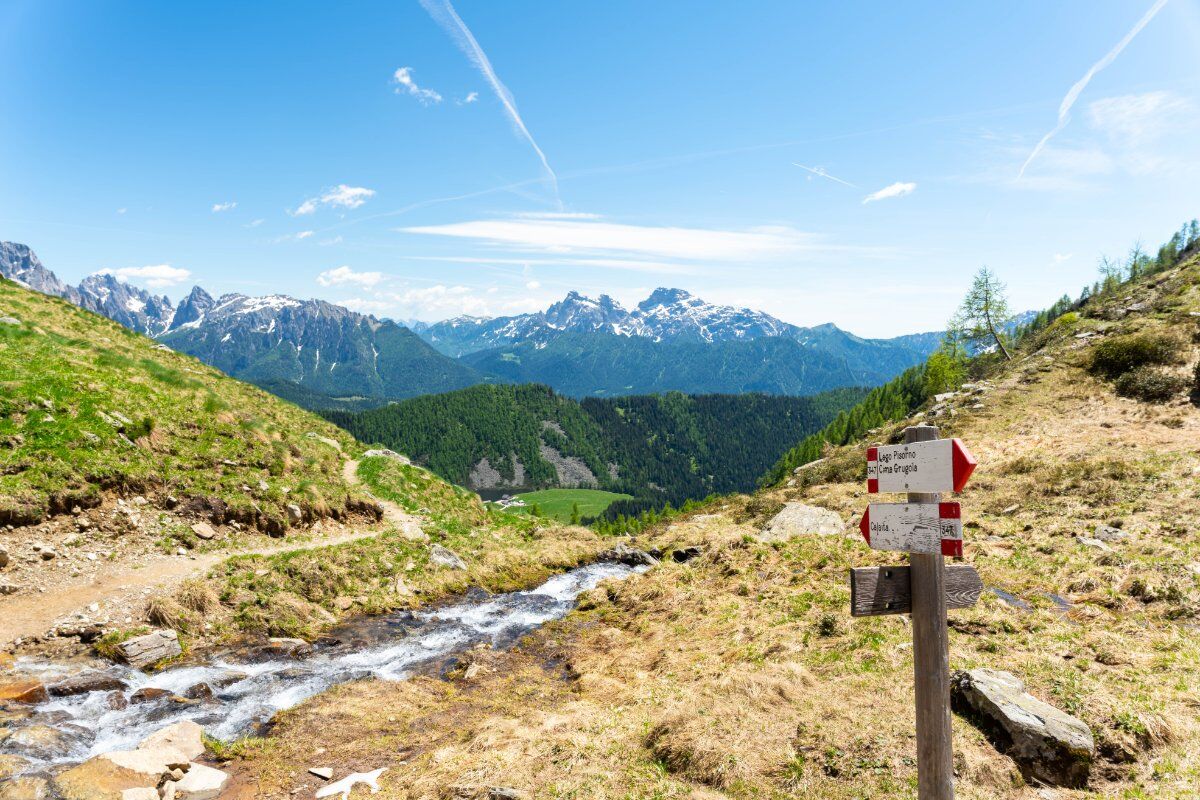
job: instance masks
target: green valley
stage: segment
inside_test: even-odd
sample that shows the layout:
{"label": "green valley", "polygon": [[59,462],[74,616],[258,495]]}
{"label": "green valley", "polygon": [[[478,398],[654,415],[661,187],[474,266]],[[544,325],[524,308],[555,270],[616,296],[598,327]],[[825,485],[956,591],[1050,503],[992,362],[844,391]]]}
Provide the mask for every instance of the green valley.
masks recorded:
{"label": "green valley", "polygon": [[560,522],[578,524],[582,519],[598,517],[615,501],[633,499],[631,495],[600,490],[572,488],[574,489],[548,489],[518,494],[514,497],[526,505],[513,507],[509,510],[548,517]]}
{"label": "green valley", "polygon": [[865,389],[840,389],[810,397],[782,397],[757,394],[688,396],[679,393],[577,401],[539,385],[484,385],[449,393],[420,397],[361,413],[328,411],[324,415],[363,441],[378,443],[405,454],[450,481],[477,490],[519,492],[547,488],[593,488],[629,495],[606,508],[605,515],[630,514],[720,493],[746,490],[795,442],[816,431],[864,397]]}

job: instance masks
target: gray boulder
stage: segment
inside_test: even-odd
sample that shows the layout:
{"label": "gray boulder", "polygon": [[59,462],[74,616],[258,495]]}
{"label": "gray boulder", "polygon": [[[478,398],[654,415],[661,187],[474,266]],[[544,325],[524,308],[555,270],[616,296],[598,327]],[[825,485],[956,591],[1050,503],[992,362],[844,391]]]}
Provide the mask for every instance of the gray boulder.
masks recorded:
{"label": "gray boulder", "polygon": [[437,565],[451,569],[460,570],[466,570],[467,566],[461,557],[453,551],[439,544],[435,544],[431,546],[430,557],[430,561]]}
{"label": "gray boulder", "polygon": [[597,561],[604,562],[615,562],[630,566],[653,566],[658,563],[658,559],[646,552],[631,547],[623,543],[601,553],[597,557]]}
{"label": "gray boulder", "polygon": [[788,502],[766,525],[758,535],[759,540],[767,542],[784,540],[801,535],[838,535],[844,531],[845,523],[839,514],[828,509],[796,502]]}
{"label": "gray boulder", "polygon": [[1030,695],[1020,679],[1008,672],[983,668],[958,672],[953,675],[951,693],[953,709],[971,719],[990,736],[999,749],[1013,759],[1027,779],[1065,787],[1080,788],[1086,786],[1095,752],[1094,739],[1088,726],[1080,720]]}
{"label": "gray boulder", "polygon": [[117,650],[122,659],[137,669],[143,669],[165,659],[177,656],[182,652],[177,633],[168,629],[160,629],[144,635],[129,639],[117,646]]}

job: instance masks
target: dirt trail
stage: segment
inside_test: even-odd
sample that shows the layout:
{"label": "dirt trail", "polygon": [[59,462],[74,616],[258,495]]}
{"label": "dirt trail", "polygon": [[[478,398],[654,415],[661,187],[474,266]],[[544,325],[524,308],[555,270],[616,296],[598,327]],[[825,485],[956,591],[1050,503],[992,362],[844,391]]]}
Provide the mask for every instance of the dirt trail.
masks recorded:
{"label": "dirt trail", "polygon": [[244,555],[265,555],[341,544],[377,535],[380,530],[360,530],[305,542],[286,542],[266,547],[207,554],[193,557],[163,556],[135,568],[124,568],[114,565],[114,570],[104,575],[57,587],[52,592],[21,595],[0,599],[0,647],[20,638],[41,635],[57,625],[69,623],[76,613],[94,619],[98,614],[87,611],[89,604],[98,603],[115,624],[132,612],[135,621],[141,603],[146,597],[189,578],[202,575],[229,558]]}
{"label": "dirt trail", "polygon": [[[49,591],[0,598],[0,646],[8,645],[17,639],[38,636],[57,626],[106,618],[110,624],[125,624],[126,617],[138,623],[145,598],[190,578],[202,575],[229,558],[241,555],[265,555],[342,544],[377,535],[380,529],[354,531],[304,542],[284,542],[270,546],[185,557],[153,554],[148,562],[132,568],[114,564],[112,570],[101,575],[85,576]],[[419,518],[407,513],[394,503],[371,495],[384,510],[384,520],[412,540],[425,540]],[[348,460],[343,467],[343,477],[348,485],[362,486],[357,474],[358,461]],[[99,604],[100,611],[89,611],[91,604]]]}
{"label": "dirt trail", "polygon": [[348,485],[358,486],[377,503],[383,508],[385,521],[391,524],[407,538],[418,541],[425,541],[429,537],[423,532],[420,522],[420,518],[408,513],[395,503],[377,496],[364,487],[357,473],[359,462],[355,460],[347,460],[343,466],[343,478]]}

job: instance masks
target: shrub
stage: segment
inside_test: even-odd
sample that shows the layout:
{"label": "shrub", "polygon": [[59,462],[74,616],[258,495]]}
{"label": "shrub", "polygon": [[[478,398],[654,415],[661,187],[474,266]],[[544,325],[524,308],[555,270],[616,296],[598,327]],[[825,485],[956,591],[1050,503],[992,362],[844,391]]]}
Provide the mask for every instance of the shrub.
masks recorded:
{"label": "shrub", "polygon": [[1110,379],[1114,379],[1139,367],[1178,363],[1183,353],[1183,343],[1171,335],[1145,333],[1115,337],[1097,345],[1093,352],[1089,371]]}
{"label": "shrub", "polygon": [[1187,383],[1185,379],[1152,367],[1142,366],[1120,375],[1115,384],[1116,391],[1119,395],[1148,402],[1166,402],[1181,393],[1186,387]]}

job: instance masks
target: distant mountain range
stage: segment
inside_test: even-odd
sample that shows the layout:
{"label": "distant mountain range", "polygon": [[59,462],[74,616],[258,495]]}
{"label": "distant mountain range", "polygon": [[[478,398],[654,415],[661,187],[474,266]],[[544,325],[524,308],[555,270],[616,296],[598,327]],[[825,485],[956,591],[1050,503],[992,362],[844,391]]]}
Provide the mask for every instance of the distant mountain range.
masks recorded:
{"label": "distant mountain range", "polygon": [[840,387],[878,385],[922,360],[937,347],[940,333],[926,333],[887,339],[862,339],[831,325],[802,328],[752,309],[710,304],[680,289],[660,288],[630,311],[605,294],[595,300],[574,292],[539,313],[497,318],[462,317],[433,324],[418,323],[409,328],[319,300],[301,300],[281,295],[257,297],[229,293],[215,299],[198,286],[177,304],[104,273],[92,274],[75,287],[65,284],[25,245],[0,241],[0,275],[47,294],[62,297],[308,408],[353,410],[425,394],[445,392],[480,383],[541,383],[569,396],[615,396],[661,392],[805,395]]}
{"label": "distant mountain range", "polygon": [[808,328],[791,325],[761,311],[710,304],[680,289],[659,288],[630,311],[605,294],[595,300],[573,292],[543,312],[500,318],[461,317],[433,324],[416,324],[412,328],[436,349],[502,381],[543,383],[571,396],[610,396],[678,390],[690,393],[730,393],[809,394],[839,387],[877,385],[925,359],[939,345],[940,333],[933,332],[882,340],[862,339],[829,324]]}

